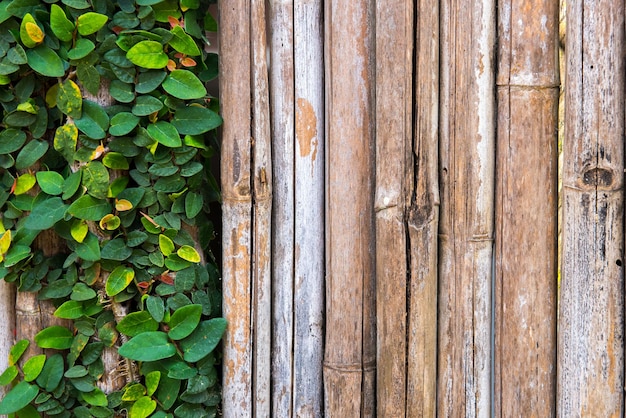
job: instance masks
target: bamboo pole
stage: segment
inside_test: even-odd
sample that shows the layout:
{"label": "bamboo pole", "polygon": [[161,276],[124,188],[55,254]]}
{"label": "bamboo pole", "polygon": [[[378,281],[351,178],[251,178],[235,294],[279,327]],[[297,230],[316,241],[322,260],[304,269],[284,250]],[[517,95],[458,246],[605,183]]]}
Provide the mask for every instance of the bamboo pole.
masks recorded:
{"label": "bamboo pole", "polygon": [[[407,252],[407,208],[410,204],[412,191],[413,169],[411,151],[413,139],[412,125],[413,71],[412,55],[413,43],[413,1],[397,0],[383,3],[377,2],[376,18],[376,105],[376,189],[375,200],[376,222],[376,268],[377,372],[377,416],[406,416],[407,356],[407,279],[411,254]],[[422,353],[414,353],[417,357]]]}
{"label": "bamboo pole", "polygon": [[624,129],[624,0],[594,2],[568,1],[567,11],[565,111],[565,126],[563,180],[563,254],[559,312],[557,392],[557,414],[564,417],[577,416],[622,416],[624,412],[624,337],[624,253],[623,229]]}
{"label": "bamboo pole", "polygon": [[294,231],[294,177],[295,173],[294,160],[294,135],[295,104],[294,93],[294,66],[293,33],[294,29],[293,0],[276,0],[270,2],[270,67],[272,135],[273,139],[274,199],[272,262],[273,286],[273,313],[272,332],[273,336],[272,357],[272,390],[273,412],[275,416],[290,417],[293,413],[293,383],[294,307],[293,303],[295,242]]}
{"label": "bamboo pole", "polygon": [[294,0],[294,55],[295,89],[295,206],[294,303],[293,413],[297,417],[312,417],[321,418],[323,413],[323,393],[322,376],[324,328],[324,216],[324,115],[324,78],[322,0]]}
{"label": "bamboo pole", "polygon": [[374,265],[375,241],[373,204],[374,172],[374,152],[372,107],[374,90],[373,70],[373,2],[366,0],[347,2],[332,0],[325,3],[326,131],[326,232],[326,331],[324,365],[325,416],[334,417],[371,416],[375,415],[375,343]]}
{"label": "bamboo pole", "polygon": [[559,87],[558,42],[558,3],[554,1],[510,0],[499,3],[497,98],[498,102],[496,223],[495,322],[495,416],[513,416],[521,411],[530,416],[550,417],[555,415],[556,368],[557,172],[557,118]]}
{"label": "bamboo pole", "polygon": [[437,341],[438,239],[439,217],[439,120],[439,1],[419,0],[416,22],[415,81],[415,105],[414,137],[411,163],[415,168],[415,174],[407,170],[413,176],[407,181],[412,183],[411,207],[408,219],[410,252],[410,285],[408,350],[407,417],[436,416]]}
{"label": "bamboo pole", "polygon": [[495,41],[495,6],[493,1],[466,1],[448,0],[441,3],[441,38],[440,173],[441,185],[439,287],[438,406],[436,412],[442,416],[484,417],[490,415],[491,327],[491,299],[494,202],[494,156],[495,114],[493,48]]}
{"label": "bamboo pole", "polygon": [[254,340],[254,414],[259,417],[270,417],[271,393],[271,328],[272,316],[271,255],[272,177],[270,121],[266,31],[266,13],[264,0],[252,0],[251,9],[252,24],[251,28],[252,46],[252,134],[254,139],[252,152],[253,194],[253,231],[252,300]]}
{"label": "bamboo pole", "polygon": [[224,339],[223,414],[225,418],[253,416],[252,393],[252,361],[251,282],[252,234],[251,143],[250,121],[251,117],[251,60],[249,0],[234,0],[219,5],[220,25],[220,95],[221,113],[225,115],[222,133],[221,170],[223,241],[223,261],[222,270],[223,292],[223,313],[228,323]]}

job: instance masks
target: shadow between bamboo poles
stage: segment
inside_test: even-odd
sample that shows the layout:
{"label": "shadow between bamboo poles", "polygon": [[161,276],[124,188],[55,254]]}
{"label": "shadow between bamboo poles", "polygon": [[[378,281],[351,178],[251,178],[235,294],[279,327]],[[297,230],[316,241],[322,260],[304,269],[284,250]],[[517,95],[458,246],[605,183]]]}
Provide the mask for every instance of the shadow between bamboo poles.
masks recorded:
{"label": "shadow between bamboo poles", "polygon": [[411,153],[406,159],[416,171],[406,170],[412,177],[406,180],[412,187],[411,205],[408,220],[410,248],[410,292],[408,320],[409,330],[408,338],[407,417],[432,417],[436,416],[437,341],[438,239],[439,217],[439,120],[439,1],[429,0],[420,0],[418,4],[415,33],[415,64],[414,135]]}
{"label": "shadow between bamboo poles", "polygon": [[293,408],[294,416],[321,418],[323,414],[323,396],[322,373],[324,338],[324,136],[324,77],[322,0],[294,0],[294,55],[296,115],[295,122],[295,219],[294,312]]}
{"label": "shadow between bamboo poles", "polygon": [[224,338],[223,413],[225,418],[234,417],[253,416],[252,387],[252,341],[251,282],[252,234],[251,145],[250,121],[251,117],[251,85],[250,0],[231,0],[220,4],[219,14],[220,24],[220,101],[224,122],[222,130],[221,167],[223,242],[223,264],[222,269],[223,291],[223,312],[228,324]]}
{"label": "shadow between bamboo poles", "polygon": [[624,168],[624,0],[594,2],[568,1],[567,12],[565,110],[565,137],[563,147],[563,234],[562,273],[560,286],[557,389],[557,415],[565,417],[585,415],[608,416],[622,416],[624,412],[624,269],[623,202]]}
{"label": "shadow between bamboo poles", "polygon": [[494,204],[494,167],[495,105],[493,60],[495,39],[495,5],[493,1],[470,1],[446,0],[441,3],[441,17],[440,168],[441,193],[439,261],[438,398],[437,413],[442,416],[488,417],[491,412],[490,398],[491,332],[491,298]]}
{"label": "shadow between bamboo poles", "polygon": [[375,351],[374,260],[375,247],[373,203],[374,173],[374,152],[372,107],[374,90],[373,70],[373,2],[368,0],[346,2],[331,0],[325,3],[326,133],[326,232],[326,331],[324,367],[325,417],[375,416]]}
{"label": "shadow between bamboo poles", "polygon": [[[406,216],[412,193],[413,168],[411,152],[413,139],[412,125],[413,73],[413,1],[397,0],[389,2],[376,2],[376,49],[379,53],[376,58],[376,178],[375,204],[376,218],[376,261],[377,389],[377,416],[406,416],[407,392],[407,346],[407,280],[411,253],[408,248]],[[417,357],[423,353],[413,353]]]}
{"label": "shadow between bamboo poles", "polygon": [[557,121],[559,86],[558,35],[558,3],[554,1],[510,0],[499,3],[497,98],[498,102],[496,211],[495,330],[495,416],[514,416],[523,411],[526,415],[547,417],[555,415],[556,397],[557,219],[557,180],[558,172]]}
{"label": "shadow between bamboo poles", "polygon": [[272,331],[272,409],[275,416],[291,417],[293,413],[293,348],[294,304],[293,306],[295,245],[294,238],[294,170],[294,136],[295,102],[294,97],[293,0],[269,1],[270,68],[272,137],[273,141],[272,154],[274,173],[274,197],[272,263],[273,284],[272,289],[273,312]]}

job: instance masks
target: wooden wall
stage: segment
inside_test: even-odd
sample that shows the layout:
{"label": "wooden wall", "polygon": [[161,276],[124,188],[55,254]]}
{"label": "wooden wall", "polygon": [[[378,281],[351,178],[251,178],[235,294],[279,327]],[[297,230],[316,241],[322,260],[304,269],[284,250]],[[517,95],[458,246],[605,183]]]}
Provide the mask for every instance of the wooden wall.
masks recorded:
{"label": "wooden wall", "polygon": [[[567,1],[564,79],[559,74],[559,0],[352,0],[232,0],[220,3],[220,91],[224,121],[222,149],[224,313],[229,323],[224,345],[224,417],[355,417],[622,416],[624,412],[624,192],[624,0]],[[560,88],[564,93],[563,142],[558,142]],[[558,177],[562,179],[562,202],[559,206]]]}

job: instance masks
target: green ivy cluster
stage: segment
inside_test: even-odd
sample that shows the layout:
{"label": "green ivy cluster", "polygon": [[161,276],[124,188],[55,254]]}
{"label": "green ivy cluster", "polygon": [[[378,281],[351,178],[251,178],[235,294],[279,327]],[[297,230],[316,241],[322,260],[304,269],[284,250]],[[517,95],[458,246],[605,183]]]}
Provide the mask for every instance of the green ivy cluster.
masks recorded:
{"label": "green ivy cluster", "polygon": [[[220,201],[219,189],[206,163],[218,147],[215,130],[221,123],[217,101],[209,96],[204,84],[217,76],[217,56],[205,51],[207,32],[218,30],[204,0],[5,0],[0,1],[0,103],[3,113],[0,129],[0,278],[53,303],[56,317],[72,321],[72,329],[56,325],[41,330],[31,342],[22,339],[12,348],[8,368],[0,377],[0,384],[13,386],[0,403],[0,413],[25,417],[108,417],[126,414],[132,418],[215,416],[220,399],[217,346],[227,325],[221,315],[218,266],[207,247],[214,234],[207,214],[210,203]],[[98,387],[104,372],[102,352],[115,347],[127,366],[119,371],[129,379],[125,387],[108,394]],[[55,255],[43,254],[36,238],[45,231],[63,243]],[[30,343],[53,352],[22,359]]]}

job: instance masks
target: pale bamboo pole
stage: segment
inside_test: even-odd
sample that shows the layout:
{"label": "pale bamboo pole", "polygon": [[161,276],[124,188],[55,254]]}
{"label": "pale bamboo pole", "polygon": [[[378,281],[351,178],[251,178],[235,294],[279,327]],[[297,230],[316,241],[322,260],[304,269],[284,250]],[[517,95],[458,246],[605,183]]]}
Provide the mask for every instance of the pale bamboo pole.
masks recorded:
{"label": "pale bamboo pole", "polygon": [[562,417],[581,416],[622,416],[624,412],[624,237],[623,233],[624,137],[624,23],[624,0],[586,2],[569,0],[567,7],[565,106],[565,125],[563,179],[563,233],[562,274],[560,287],[557,389],[557,415]]}
{"label": "pale bamboo pole", "polygon": [[274,0],[269,2],[270,68],[272,136],[273,141],[272,154],[274,174],[273,197],[274,215],[272,255],[273,294],[272,349],[272,409],[275,417],[291,417],[293,412],[293,374],[294,304],[293,306],[295,245],[294,238],[294,180],[295,170],[294,163],[295,135],[294,130],[295,108],[294,90],[293,9],[293,0]]}
{"label": "pale bamboo pole", "polygon": [[253,160],[251,169],[253,177],[253,253],[252,268],[252,309],[254,338],[253,343],[254,375],[253,379],[254,403],[254,414],[258,417],[269,417],[271,404],[271,350],[272,296],[271,273],[272,176],[269,96],[266,33],[266,13],[264,0],[251,0],[252,73],[252,110]]}
{"label": "pale bamboo pole", "polygon": [[[0,280],[0,370],[4,371],[9,365],[8,361],[10,349],[15,342],[16,324],[16,289],[14,283],[8,283],[4,280]],[[4,397],[10,388],[3,385],[0,389],[0,397]]]}
{"label": "pale bamboo pole", "polygon": [[233,0],[220,4],[219,14],[220,24],[220,103],[224,121],[222,132],[221,157],[221,170],[223,245],[222,278],[223,288],[223,313],[228,323],[224,338],[223,411],[224,418],[253,416],[252,385],[252,317],[251,300],[252,238],[251,141],[251,89],[250,0]]}
{"label": "pale bamboo pole", "polygon": [[415,168],[414,177],[406,180],[413,182],[413,193],[408,221],[410,246],[410,285],[408,346],[407,417],[436,416],[437,345],[438,241],[439,217],[439,100],[439,22],[440,1],[419,0],[416,19],[415,74],[415,105],[414,138],[411,161]]}
{"label": "pale bamboo pole", "polygon": [[[407,208],[411,203],[413,180],[413,168],[411,152],[413,141],[412,123],[413,75],[413,1],[396,0],[387,2],[376,2],[376,49],[378,53],[376,59],[376,183],[375,200],[376,222],[376,271],[377,377],[377,416],[404,417],[406,413],[407,393],[407,329],[407,279],[411,254],[407,252]],[[423,353],[414,353],[417,357]]]}
{"label": "pale bamboo pole", "polygon": [[497,97],[498,103],[496,212],[495,321],[495,416],[513,416],[522,411],[529,416],[555,416],[556,385],[557,191],[558,162],[557,121],[559,85],[558,34],[558,1],[504,0],[499,3]]}
{"label": "pale bamboo pole", "polygon": [[325,3],[326,166],[326,330],[324,368],[325,416],[332,417],[375,416],[375,356],[376,352],[374,286],[375,229],[373,207],[374,175],[373,105],[374,81],[373,55],[374,51],[373,2],[369,0],[358,0],[350,2],[331,0]]}
{"label": "pale bamboo pole", "polygon": [[487,417],[491,412],[490,392],[491,356],[491,298],[494,204],[495,114],[495,80],[493,59],[495,40],[495,1],[472,1],[447,0],[441,3],[441,38],[440,177],[441,183],[439,287],[438,404],[437,413],[442,416]]}
{"label": "pale bamboo pole", "polygon": [[323,414],[323,394],[322,373],[324,338],[324,136],[324,80],[322,0],[294,0],[294,33],[295,113],[295,212],[294,307],[293,413],[295,417],[310,417],[321,418]]}

